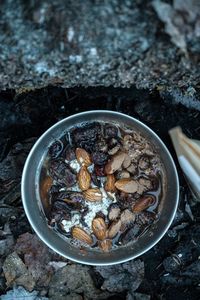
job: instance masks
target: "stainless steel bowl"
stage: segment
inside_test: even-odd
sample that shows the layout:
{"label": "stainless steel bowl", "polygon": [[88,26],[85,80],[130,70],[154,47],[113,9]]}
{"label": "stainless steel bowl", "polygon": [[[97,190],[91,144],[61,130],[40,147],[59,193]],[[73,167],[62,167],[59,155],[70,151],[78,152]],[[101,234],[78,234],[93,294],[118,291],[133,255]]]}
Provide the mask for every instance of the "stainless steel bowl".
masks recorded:
{"label": "stainless steel bowl", "polygon": [[[59,254],[71,260],[85,264],[94,265],[108,265],[120,263],[133,259],[143,254],[151,248],[161,239],[168,229],[175,215],[179,198],[179,183],[176,168],[172,158],[166,147],[159,137],[148,127],[141,122],[127,115],[121,113],[110,111],[99,110],[80,113],[69,117],[57,123],[45,132],[37,141],[33,147],[26,161],[23,172],[22,181],[22,195],[23,205],[30,224],[42,241]],[[86,121],[97,121],[99,120],[109,122],[117,122],[128,126],[139,131],[153,143],[159,153],[165,169],[166,176],[164,197],[162,198],[160,208],[160,218],[149,230],[134,243],[130,245],[118,248],[107,253],[102,253],[91,249],[83,252],[70,244],[64,239],[48,227],[45,217],[41,209],[41,204],[39,189],[39,183],[42,164],[48,150],[49,145],[57,138],[63,135],[63,133],[73,126]]]}

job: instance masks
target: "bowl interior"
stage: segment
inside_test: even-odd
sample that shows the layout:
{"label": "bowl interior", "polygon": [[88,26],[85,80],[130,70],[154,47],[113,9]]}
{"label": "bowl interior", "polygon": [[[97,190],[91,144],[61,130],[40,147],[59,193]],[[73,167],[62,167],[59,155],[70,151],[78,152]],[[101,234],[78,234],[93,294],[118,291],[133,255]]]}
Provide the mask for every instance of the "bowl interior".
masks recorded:
{"label": "bowl interior", "polygon": [[[177,208],[179,194],[177,173],[172,159],[166,147],[153,131],[137,120],[124,114],[107,111],[90,111],[92,112],[81,113],[62,120],[53,126],[41,136],[32,149],[28,157],[24,168],[22,180],[22,198],[26,214],[33,228],[40,238],[51,248],[60,254],[72,260],[86,264],[101,265],[105,265],[119,263],[129,260],[138,256],[145,252],[158,242],[171,224]],[[57,138],[63,135],[69,128],[82,122],[98,121],[103,121],[120,123],[139,131],[154,144],[155,147],[160,155],[165,171],[164,189],[165,189],[159,208],[160,214],[159,220],[149,228],[147,232],[139,238],[137,242],[131,244],[124,247],[120,247],[107,253],[103,253],[98,251],[88,249],[80,250],[69,243],[64,238],[48,227],[45,217],[41,209],[41,202],[39,190],[41,169],[42,165],[50,144]]]}

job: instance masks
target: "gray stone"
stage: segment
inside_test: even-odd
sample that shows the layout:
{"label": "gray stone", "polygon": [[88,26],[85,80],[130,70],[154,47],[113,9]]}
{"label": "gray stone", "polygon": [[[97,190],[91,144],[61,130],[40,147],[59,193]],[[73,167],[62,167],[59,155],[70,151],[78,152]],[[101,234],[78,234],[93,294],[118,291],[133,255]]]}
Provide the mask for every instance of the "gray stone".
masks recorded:
{"label": "gray stone", "polygon": [[4,262],[3,266],[3,270],[6,281],[7,286],[10,287],[15,283],[23,286],[30,291],[34,289],[35,283],[32,276],[29,273],[26,267],[26,266],[16,252],[14,252],[8,256]]}
{"label": "gray stone", "polygon": [[137,259],[139,260],[132,260],[128,262],[122,264],[110,266],[98,266],[95,268],[97,272],[101,273],[99,274],[105,279],[101,288],[104,290],[107,290],[111,292],[121,292],[125,290],[129,290],[134,291],[138,288],[142,281],[144,277],[144,264],[141,260]]}
{"label": "gray stone", "polygon": [[55,299],[60,300],[66,299],[78,299],[79,294],[84,293],[84,299],[106,299],[110,293],[104,292],[100,290],[95,287],[92,279],[89,273],[89,267],[78,264],[73,264],[64,267],[58,270],[53,276],[50,283],[49,288],[49,295],[50,299]]}

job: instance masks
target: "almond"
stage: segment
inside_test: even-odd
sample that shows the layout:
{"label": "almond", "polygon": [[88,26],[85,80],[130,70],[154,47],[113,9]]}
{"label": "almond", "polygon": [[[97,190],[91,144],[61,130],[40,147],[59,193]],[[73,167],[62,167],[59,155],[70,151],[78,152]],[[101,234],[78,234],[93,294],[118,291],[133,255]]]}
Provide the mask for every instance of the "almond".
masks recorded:
{"label": "almond", "polygon": [[133,193],[137,192],[138,186],[139,185],[138,182],[132,179],[129,178],[119,179],[115,184],[115,187],[119,190],[126,193]]}
{"label": "almond", "polygon": [[107,176],[107,180],[104,187],[107,192],[115,192],[115,176],[112,174],[108,175]]}
{"label": "almond", "polygon": [[96,239],[103,240],[107,237],[106,236],[107,227],[103,218],[99,217],[98,218],[94,218],[92,222],[92,228],[94,235],[98,238]]}
{"label": "almond", "polygon": [[98,243],[99,247],[105,252],[108,252],[112,246],[112,241],[108,239],[104,239],[106,240],[100,241]]}
{"label": "almond", "polygon": [[114,222],[116,221],[112,222],[112,223],[109,228],[108,231],[108,238],[112,239],[113,238],[115,237],[120,230],[121,226],[122,225],[121,220],[117,220],[119,221]]}
{"label": "almond", "polygon": [[97,188],[90,188],[92,189],[88,189],[88,190],[83,192],[83,196],[84,196],[86,200],[93,202],[100,201],[102,200],[102,195],[101,191]]}
{"label": "almond", "polygon": [[114,155],[113,156],[110,161],[106,164],[105,169],[105,173],[108,174],[112,174],[116,171],[121,168],[123,162],[126,155],[124,152],[120,152]]}
{"label": "almond", "polygon": [[84,191],[88,189],[89,189],[91,182],[91,178],[90,174],[87,169],[87,167],[83,165],[80,170],[77,177],[78,177],[78,184],[81,190]]}
{"label": "almond", "polygon": [[78,227],[74,227],[72,230],[72,234],[73,238],[75,238],[85,243],[90,245],[93,244],[93,240],[91,236],[84,230]]}
{"label": "almond", "polygon": [[122,170],[123,171],[119,171],[117,174],[117,179],[130,178],[130,173],[128,171]]}
{"label": "almond", "polygon": [[134,212],[140,212],[155,204],[156,200],[156,198],[152,195],[146,195],[141,198],[133,205],[132,210]]}
{"label": "almond", "polygon": [[89,153],[85,150],[81,148],[76,148],[75,154],[76,152],[76,157],[78,161],[81,165],[85,165],[87,167],[92,164],[91,158]]}
{"label": "almond", "polygon": [[123,162],[123,166],[125,169],[129,167],[131,163],[131,157],[127,154],[126,154]]}

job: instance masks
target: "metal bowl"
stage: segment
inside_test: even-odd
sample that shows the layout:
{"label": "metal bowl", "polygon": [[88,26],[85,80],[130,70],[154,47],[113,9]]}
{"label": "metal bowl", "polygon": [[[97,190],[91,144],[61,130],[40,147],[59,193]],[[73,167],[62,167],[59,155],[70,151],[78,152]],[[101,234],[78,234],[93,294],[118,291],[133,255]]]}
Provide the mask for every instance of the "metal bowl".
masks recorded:
{"label": "metal bowl", "polygon": [[[108,265],[120,263],[133,259],[143,254],[155,245],[161,239],[168,229],[175,215],[178,204],[179,196],[179,183],[176,168],[172,158],[166,147],[159,137],[148,127],[141,122],[127,115],[121,113],[110,111],[99,110],[80,113],[66,118],[58,122],[44,133],[37,141],[33,147],[26,161],[23,172],[22,179],[22,195],[23,205],[30,224],[42,241],[56,252],[65,257],[71,260],[85,264],[94,265]],[[45,217],[41,209],[40,201],[39,185],[42,163],[47,153],[49,145],[56,139],[63,135],[68,129],[82,122],[91,121],[98,121],[115,122],[113,123],[124,124],[139,131],[153,143],[159,153],[165,169],[165,192],[159,207],[160,213],[160,217],[158,221],[150,227],[150,229],[138,239],[138,241],[126,246],[120,247],[107,253],[103,253],[95,250],[89,249],[85,251],[81,251],[77,248],[69,243],[61,236],[48,227]]]}

